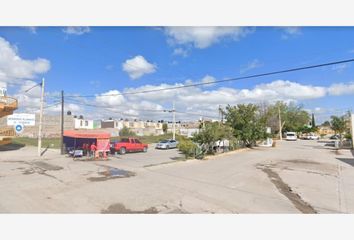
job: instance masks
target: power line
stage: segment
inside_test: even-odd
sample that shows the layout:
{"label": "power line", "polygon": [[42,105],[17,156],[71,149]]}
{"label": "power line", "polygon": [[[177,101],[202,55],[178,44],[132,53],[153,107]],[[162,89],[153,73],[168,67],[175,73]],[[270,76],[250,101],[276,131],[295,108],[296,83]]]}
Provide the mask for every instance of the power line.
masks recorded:
{"label": "power line", "polygon": [[55,103],[50,105],[45,106],[44,109],[50,108],[58,105],[62,103],[60,102]]}
{"label": "power line", "polygon": [[[117,111],[113,111],[112,108],[106,107],[99,105],[90,104],[75,102],[70,102],[80,105],[87,106],[96,108],[100,108],[108,110],[109,112],[118,113],[122,115],[124,115],[138,117],[139,115],[128,114],[123,112]],[[189,112],[177,111],[178,110],[174,111],[179,114],[195,115],[198,116],[203,117],[216,118],[216,116],[212,116],[208,115],[193,113]],[[158,112],[162,113],[169,112],[169,110],[163,110],[145,109],[138,109],[130,108],[130,109],[139,111],[154,112]],[[71,100],[70,100],[68,101],[73,101]]]}
{"label": "power line", "polygon": [[307,66],[303,67],[293,68],[270,72],[251,75],[246,76],[242,77],[231,78],[222,80],[217,80],[213,82],[202,83],[197,83],[179,86],[162,88],[146,90],[143,91],[129,92],[113,94],[91,95],[66,95],[66,97],[95,97],[99,96],[100,97],[111,96],[130,95],[155,92],[170,90],[173,90],[191,87],[201,86],[205,85],[216,84],[225,82],[229,82],[247,79],[260,77],[273,75],[292,72],[305,70],[323,67],[328,66],[341,64],[345,63],[354,62],[354,58],[351,59],[344,60],[338,61],[325,63],[314,65]]}
{"label": "power line", "polygon": [[198,116],[203,117],[214,118],[218,118],[218,116],[214,116],[201,114],[188,112],[178,111],[176,110],[175,112],[179,114],[185,114]]}
{"label": "power line", "polygon": [[[101,108],[107,108],[112,109],[109,107],[101,105],[97,105],[93,104],[83,103],[77,100],[71,99],[68,100],[72,102],[71,103],[82,105],[94,107]],[[167,110],[161,109],[162,110],[152,109],[139,109],[130,107],[128,108],[134,110],[139,111],[156,112],[163,112]]]}

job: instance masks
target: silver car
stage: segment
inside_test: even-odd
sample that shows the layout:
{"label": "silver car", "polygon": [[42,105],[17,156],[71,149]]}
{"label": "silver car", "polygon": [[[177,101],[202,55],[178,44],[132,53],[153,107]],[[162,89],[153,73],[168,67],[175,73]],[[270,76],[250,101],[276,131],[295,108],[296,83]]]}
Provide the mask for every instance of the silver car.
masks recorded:
{"label": "silver car", "polygon": [[178,143],[178,141],[170,139],[168,140],[163,140],[156,144],[156,149],[167,149],[176,148]]}

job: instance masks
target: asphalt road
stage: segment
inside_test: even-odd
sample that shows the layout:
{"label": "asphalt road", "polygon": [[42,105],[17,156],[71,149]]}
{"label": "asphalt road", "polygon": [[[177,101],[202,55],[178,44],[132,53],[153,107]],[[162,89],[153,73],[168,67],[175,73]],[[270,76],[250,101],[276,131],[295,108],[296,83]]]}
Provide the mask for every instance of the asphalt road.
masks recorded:
{"label": "asphalt road", "polygon": [[156,150],[151,147],[147,153],[133,153],[111,158],[107,161],[74,161],[70,158],[60,156],[57,151],[48,150],[42,158],[36,157],[36,148],[27,147],[15,150],[0,152],[0,212],[7,213],[153,213],[354,213],[354,160],[353,153],[349,150],[336,151],[325,143],[300,140],[296,142],[278,142],[276,148],[258,148],[230,153],[205,160],[195,160],[181,161],[179,153],[175,150]]}

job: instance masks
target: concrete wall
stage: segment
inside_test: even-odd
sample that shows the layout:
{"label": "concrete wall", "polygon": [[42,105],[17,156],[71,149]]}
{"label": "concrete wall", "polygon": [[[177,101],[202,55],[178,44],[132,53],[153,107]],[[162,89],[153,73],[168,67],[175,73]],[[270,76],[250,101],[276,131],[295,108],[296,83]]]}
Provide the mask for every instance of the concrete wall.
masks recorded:
{"label": "concrete wall", "polygon": [[[43,133],[43,137],[59,137],[61,132],[61,118],[59,114],[57,115],[44,115],[43,118],[43,127],[42,131]],[[32,137],[34,138],[38,137],[39,120],[39,116],[40,115],[36,114],[35,119],[35,126],[25,126],[24,129],[23,133],[18,136],[28,137]],[[73,116],[64,115],[64,130],[73,130],[74,128],[74,120]],[[0,127],[2,126],[3,127],[7,126],[7,118],[5,117],[0,119]]]}

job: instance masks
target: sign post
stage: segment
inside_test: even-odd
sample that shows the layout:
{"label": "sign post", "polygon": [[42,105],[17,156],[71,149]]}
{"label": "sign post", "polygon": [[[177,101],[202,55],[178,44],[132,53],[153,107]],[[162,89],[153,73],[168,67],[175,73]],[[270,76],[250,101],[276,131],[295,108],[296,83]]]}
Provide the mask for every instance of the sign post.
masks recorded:
{"label": "sign post", "polygon": [[17,134],[21,134],[22,133],[24,129],[24,125],[22,124],[18,124],[14,126],[15,131]]}
{"label": "sign post", "polygon": [[7,119],[7,125],[10,126],[15,126],[19,124],[21,124],[24,126],[35,126],[35,114],[19,113],[15,113],[13,114],[8,116]]}

